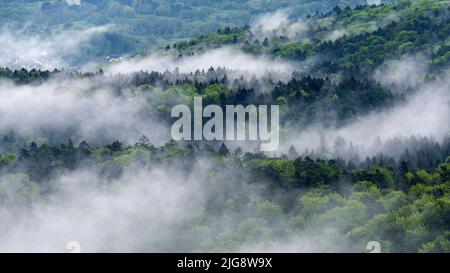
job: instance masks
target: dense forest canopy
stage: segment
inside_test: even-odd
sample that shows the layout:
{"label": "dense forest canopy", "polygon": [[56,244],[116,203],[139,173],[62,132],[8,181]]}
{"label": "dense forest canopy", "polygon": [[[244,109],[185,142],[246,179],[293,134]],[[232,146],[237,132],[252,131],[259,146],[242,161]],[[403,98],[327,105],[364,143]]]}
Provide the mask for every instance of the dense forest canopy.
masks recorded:
{"label": "dense forest canopy", "polygon": [[[22,29],[18,37],[6,31],[3,35],[6,47],[15,48],[15,54],[0,52],[0,154],[0,251],[64,251],[65,242],[77,239],[87,251],[224,251],[365,252],[368,241],[379,241],[382,252],[450,252],[450,39],[450,3],[438,0],[395,1],[369,6],[363,1],[83,1],[0,1],[3,24],[20,25],[32,18],[42,21]],[[173,141],[170,136],[171,108],[179,103],[192,106],[194,97],[201,97],[205,105],[280,105],[280,148],[275,153],[259,152],[260,141]],[[51,38],[25,38],[26,33],[41,33],[60,32]]]}
{"label": "dense forest canopy", "polygon": [[[327,11],[338,5],[342,7],[366,4],[366,0],[344,0],[322,1],[318,0],[300,1],[281,1],[247,0],[243,1],[231,0],[219,1],[207,0],[203,1],[193,0],[178,1],[174,0],[84,0],[66,1],[60,0],[52,1],[22,0],[16,1],[2,0],[0,10],[2,15],[0,20],[1,24],[19,24],[30,23],[30,31],[52,31],[56,28],[64,29],[79,28],[109,24],[116,24],[120,34],[148,41],[170,38],[186,38],[209,33],[223,27],[230,26],[243,26],[249,24],[253,16],[286,8],[292,9],[298,16],[304,16],[318,12]],[[393,1],[383,1],[388,3]]]}
{"label": "dense forest canopy", "polygon": [[[73,42],[80,40],[82,44],[74,54],[70,54],[70,64],[75,65],[94,60],[99,61],[111,57],[117,57],[123,54],[144,51],[164,41],[173,41],[210,33],[220,28],[231,27],[242,27],[251,23],[254,18],[262,14],[280,9],[287,9],[292,10],[296,17],[330,10],[337,5],[342,7],[366,4],[366,0],[326,1],[316,0],[302,1],[271,1],[261,0],[239,1],[233,0],[217,1],[213,0],[209,1],[187,0],[180,1],[168,0],[85,0],[67,1],[63,0],[49,1],[25,0],[16,1],[2,0],[0,4],[0,24],[5,41],[13,34],[17,41],[11,44],[11,49],[4,45],[4,51],[14,51],[16,47],[26,41],[33,42],[37,40],[44,40],[34,44],[32,49],[27,50],[36,50],[42,43],[55,42],[59,47],[69,39]],[[70,47],[65,50],[61,50],[60,55],[75,49]],[[29,58],[40,59],[35,56],[27,56],[26,61],[30,62]],[[73,33],[67,36],[63,33]]]}

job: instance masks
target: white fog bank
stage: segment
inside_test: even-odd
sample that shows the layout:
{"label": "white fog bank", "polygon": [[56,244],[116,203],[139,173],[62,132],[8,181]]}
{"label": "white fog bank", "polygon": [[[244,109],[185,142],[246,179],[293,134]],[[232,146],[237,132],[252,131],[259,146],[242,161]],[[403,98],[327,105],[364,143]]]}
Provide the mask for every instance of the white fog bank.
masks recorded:
{"label": "white fog bank", "polygon": [[258,57],[243,53],[235,48],[224,48],[209,51],[195,56],[187,56],[179,58],[168,56],[156,55],[156,54],[141,58],[133,58],[117,62],[106,68],[105,72],[111,74],[116,74],[120,73],[124,74],[141,71],[156,71],[160,72],[169,71],[173,71],[177,69],[182,73],[189,73],[198,70],[207,70],[212,67],[215,68],[224,68],[238,71],[261,77],[269,73],[275,73],[284,74],[289,76],[296,68],[295,64],[287,61],[273,60],[267,57],[262,56]]}

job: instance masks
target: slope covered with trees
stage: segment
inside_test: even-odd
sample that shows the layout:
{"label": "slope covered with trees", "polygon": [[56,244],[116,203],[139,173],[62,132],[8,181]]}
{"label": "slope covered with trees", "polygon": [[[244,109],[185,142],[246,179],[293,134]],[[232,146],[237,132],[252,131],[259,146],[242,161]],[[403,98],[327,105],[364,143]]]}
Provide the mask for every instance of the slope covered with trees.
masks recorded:
{"label": "slope covered with trees", "polygon": [[51,30],[58,28],[67,28],[93,26],[112,24],[117,25],[119,33],[147,41],[158,40],[162,38],[187,38],[211,32],[226,26],[243,26],[249,24],[253,16],[279,9],[288,8],[293,9],[297,14],[305,16],[310,13],[329,11],[338,4],[342,7],[366,4],[366,0],[328,1],[313,0],[309,1],[262,1],[258,0],[246,1],[227,0],[223,1],[206,1],[188,0],[184,1],[152,0],[116,0],[112,1],[98,0],[64,1],[48,1],[22,0],[18,1],[2,0],[0,8],[2,24],[22,24],[27,22],[31,23],[30,28],[40,31]]}
{"label": "slope covered with trees", "polygon": [[[305,242],[300,241],[298,247],[304,251],[364,251],[366,242],[375,240],[381,243],[383,252],[449,252],[450,198],[450,157],[428,171],[410,166],[410,161],[395,162],[376,157],[358,167],[351,167],[343,161],[312,159],[308,157],[300,157],[291,160],[286,157],[272,159],[261,155],[236,153],[231,154],[224,145],[216,151],[212,147],[189,146],[183,147],[173,143],[157,148],[151,145],[145,135],[133,146],[125,146],[118,142],[95,148],[84,142],[76,147],[71,141],[58,147],[32,143],[29,147],[22,149],[17,157],[11,154],[1,154],[0,167],[3,174],[0,180],[0,205],[5,206],[20,199],[24,205],[31,205],[38,199],[47,198],[53,191],[57,191],[57,184],[48,183],[62,173],[86,166],[97,169],[100,176],[112,181],[132,166],[137,165],[141,169],[156,169],[167,168],[173,172],[180,169],[186,177],[197,171],[194,162],[206,157],[210,163],[207,176],[209,193],[204,208],[192,214],[183,214],[183,208],[178,208],[182,214],[176,227],[182,232],[150,242],[142,241],[141,250],[159,250],[154,245],[172,243],[178,244],[177,251],[238,251],[245,243],[261,249],[276,249],[281,242],[294,242],[305,235],[314,245],[303,249]],[[18,186],[12,193],[6,183],[14,183]],[[447,139],[447,147],[443,154],[449,155],[450,143]],[[220,225],[220,221],[227,221],[230,225]],[[250,181],[248,186],[241,181]]]}
{"label": "slope covered with trees", "polygon": [[[59,17],[78,18],[85,24],[104,23],[106,19],[118,22],[125,40],[131,37],[141,42],[154,36],[164,39],[181,38],[201,34],[191,39],[159,43],[151,53],[164,60],[157,65],[194,63],[197,58],[217,49],[232,48],[233,53],[264,61],[257,64],[292,64],[293,73],[250,73],[225,67],[204,69],[147,71],[138,65],[151,63],[155,58],[144,53],[112,62],[92,72],[79,71],[0,68],[0,174],[0,242],[0,250],[23,249],[11,242],[38,249],[30,239],[36,234],[57,245],[75,233],[83,239],[83,248],[94,251],[277,251],[365,252],[368,241],[379,241],[383,252],[450,252],[450,129],[447,115],[449,108],[450,4],[446,1],[417,0],[372,6],[358,6],[359,1],[82,1],[81,6],[71,6],[59,1],[22,1],[26,7],[20,14],[46,14],[46,19],[39,28],[54,27],[66,21]],[[223,143],[219,141],[174,141],[145,135],[171,126],[171,108],[179,103],[192,106],[194,97],[202,97],[204,105],[280,105],[280,138],[283,148],[273,153],[258,152],[258,143]],[[277,28],[268,30],[257,21],[249,25],[250,16],[288,6],[292,14],[269,13],[284,22]],[[139,68],[116,72],[112,68],[128,61]],[[9,3],[0,10],[15,9],[17,4]],[[401,70],[415,65],[421,69]],[[388,82],[389,74],[394,74],[394,81]],[[131,139],[137,133],[142,136],[138,139]],[[299,138],[307,144],[299,146]],[[428,107],[423,111],[416,105]],[[165,24],[169,19],[174,25]]]}
{"label": "slope covered with trees", "polygon": [[[314,69],[323,72],[325,75],[343,71],[355,76],[365,72],[370,73],[377,67],[387,60],[398,58],[399,56],[418,53],[429,54],[429,61],[433,69],[443,68],[448,62],[449,15],[450,11],[446,1],[401,1],[397,4],[374,6],[359,6],[354,9],[338,7],[325,14],[308,16],[304,19],[299,17],[290,24],[281,29],[267,33],[255,33],[250,27],[238,28],[224,28],[215,33],[201,36],[188,41],[182,41],[172,45],[175,54],[182,55],[194,54],[208,49],[232,45],[240,47],[244,52],[258,55],[265,54],[291,60],[305,61],[310,57],[319,55],[324,59],[317,63]],[[305,24],[305,28],[295,30],[294,35],[289,35],[290,28],[298,22]]]}

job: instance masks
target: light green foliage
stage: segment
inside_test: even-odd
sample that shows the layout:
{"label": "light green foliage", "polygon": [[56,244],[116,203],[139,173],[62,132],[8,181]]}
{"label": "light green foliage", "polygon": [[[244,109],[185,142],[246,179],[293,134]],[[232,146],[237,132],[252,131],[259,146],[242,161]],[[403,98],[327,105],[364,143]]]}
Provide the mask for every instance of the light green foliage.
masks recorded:
{"label": "light green foliage", "polygon": [[419,251],[419,252],[426,253],[450,253],[450,231],[447,231],[442,235],[438,237],[434,240],[423,245],[423,246]]}
{"label": "light green foliage", "polygon": [[30,180],[28,176],[22,173],[13,174],[5,175],[0,176],[0,204],[4,202],[30,202],[34,198],[38,196],[38,186]]}
{"label": "light green foliage", "polygon": [[300,210],[302,215],[308,217],[314,214],[319,214],[332,209],[336,207],[344,204],[345,200],[339,194],[335,193],[331,193],[324,196],[318,191],[312,191],[300,198]]}
{"label": "light green foliage", "polygon": [[398,191],[392,191],[380,198],[380,202],[384,207],[387,211],[392,211],[397,209],[408,204],[409,202],[407,195],[405,193]]}
{"label": "light green foliage", "polygon": [[226,96],[230,95],[230,90],[227,85],[218,83],[219,84],[214,84],[210,85],[204,90],[202,94],[200,94],[203,98],[204,99],[212,103],[219,104],[220,104],[221,100],[220,96]]}
{"label": "light green foliage", "polygon": [[13,165],[16,163],[16,157],[14,155],[10,154],[3,154],[5,155],[1,155],[0,160],[0,166],[4,166]]}
{"label": "light green foliage", "polygon": [[282,209],[279,205],[266,201],[258,205],[258,210],[261,215],[271,224],[276,224],[280,222],[278,221],[281,221],[283,217],[283,213]]}
{"label": "light green foliage", "polygon": [[[411,153],[404,164],[395,159],[378,156],[359,164],[341,159],[324,147],[308,156],[286,156],[277,154],[272,158],[260,153],[232,153],[223,145],[209,146],[202,142],[188,143],[171,142],[156,148],[145,138],[135,145],[124,145],[118,141],[102,146],[75,145],[69,140],[67,144],[52,146],[44,139],[36,137],[37,141],[28,147],[19,140],[0,139],[6,148],[0,153],[0,203],[17,202],[27,205],[45,200],[53,193],[52,182],[67,172],[76,171],[79,166],[88,166],[109,182],[110,187],[127,187],[127,183],[119,184],[122,173],[136,167],[181,173],[185,177],[198,177],[202,187],[201,206],[186,213],[182,207],[169,211],[177,216],[176,235],[167,230],[159,230],[156,237],[144,242],[163,249],[169,240],[184,248],[179,251],[236,251],[277,246],[280,242],[311,242],[311,250],[364,251],[368,241],[379,241],[383,252],[450,252],[450,160],[447,146]],[[326,62],[319,64],[316,73],[321,76],[296,76],[286,82],[265,79],[255,85],[262,83],[269,87],[267,92],[251,92],[252,80],[244,79],[236,84],[225,79],[207,79],[216,72],[209,71],[192,80],[178,79],[170,82],[160,75],[134,75],[142,78],[134,86],[125,88],[130,94],[134,87],[161,116],[167,116],[172,106],[180,103],[192,106],[193,97],[201,96],[205,103],[223,104],[229,101],[240,103],[239,99],[280,105],[283,134],[285,128],[307,116],[306,124],[338,117],[344,122],[365,118],[361,115],[396,103],[392,93],[360,74],[373,75],[373,71],[386,61],[417,52],[428,52],[434,57],[429,63],[433,68],[444,67],[450,59],[448,16],[448,1],[402,1],[398,4],[337,10],[323,15],[313,15],[307,21],[312,28],[307,39],[287,37],[255,37],[244,26],[252,16],[281,7],[288,7],[304,13],[330,6],[332,1],[164,1],[103,1],[103,10],[83,5],[79,13],[63,4],[53,3],[42,10],[39,2],[13,3],[2,1],[0,12],[9,21],[6,10],[19,17],[35,14],[37,19],[43,19],[41,13],[46,13],[46,19],[32,27],[42,29],[63,27],[85,27],[107,23],[111,20],[118,22],[119,36],[110,34],[109,39],[97,38],[95,43],[109,51],[115,51],[114,43],[124,51],[129,39],[148,48],[154,38],[167,39],[158,49],[174,56],[195,54],[223,46],[233,46],[251,54],[265,54],[264,58],[282,58],[292,61],[302,61],[314,56],[323,57]],[[34,80],[43,81],[50,77],[50,72],[0,69],[0,76],[25,84]],[[60,15],[69,18],[83,14],[70,25],[62,26]],[[330,80],[325,77],[350,73],[350,79]],[[199,176],[198,162],[208,166],[208,172]],[[202,33],[192,40],[172,41]],[[366,1],[338,1],[342,4],[356,4]],[[146,213],[135,216],[140,221],[146,219]],[[93,55],[102,54],[94,49]]]}

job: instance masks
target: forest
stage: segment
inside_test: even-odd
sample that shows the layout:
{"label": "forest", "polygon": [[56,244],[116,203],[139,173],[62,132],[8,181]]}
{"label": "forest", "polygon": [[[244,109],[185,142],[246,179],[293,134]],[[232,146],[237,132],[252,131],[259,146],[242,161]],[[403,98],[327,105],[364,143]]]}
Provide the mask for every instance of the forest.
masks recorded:
{"label": "forest", "polygon": [[[379,241],[382,252],[450,253],[450,2],[441,0],[391,1],[204,1],[93,1],[23,1],[1,1],[0,13],[15,16],[14,24],[22,24],[30,17],[41,22],[15,33],[0,20],[4,27],[0,35],[15,54],[0,50],[0,252],[65,252],[66,242],[78,240],[86,252],[368,252],[366,246],[369,241]],[[192,106],[194,97],[201,97],[204,105],[278,105],[280,109],[280,148],[274,152],[260,152],[261,141],[173,141],[170,136],[171,108],[180,104]],[[48,30],[62,32],[53,37]],[[74,35],[73,42],[61,42]]]}

